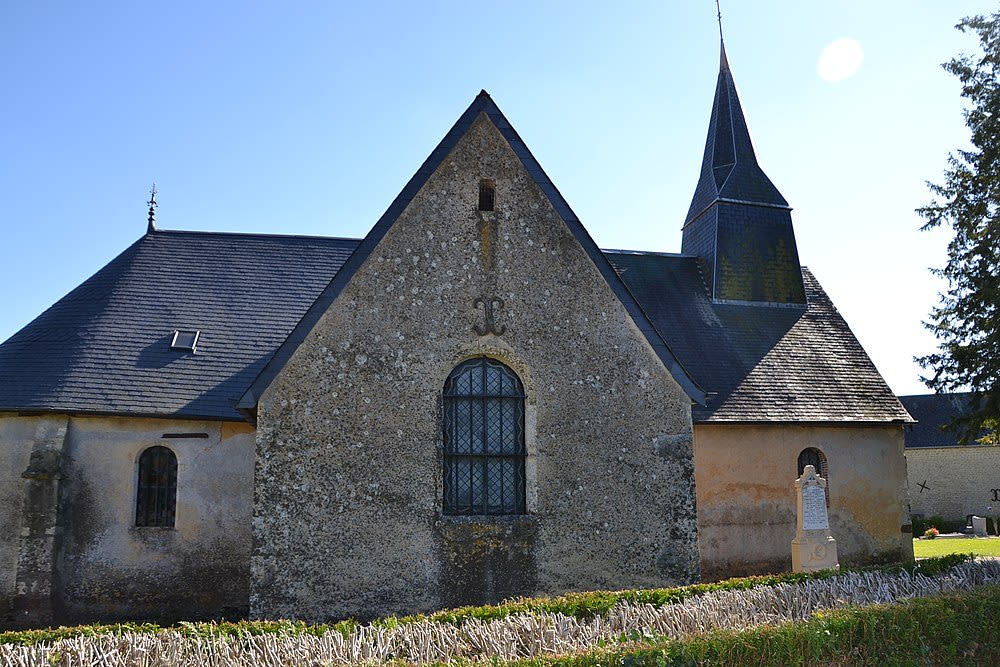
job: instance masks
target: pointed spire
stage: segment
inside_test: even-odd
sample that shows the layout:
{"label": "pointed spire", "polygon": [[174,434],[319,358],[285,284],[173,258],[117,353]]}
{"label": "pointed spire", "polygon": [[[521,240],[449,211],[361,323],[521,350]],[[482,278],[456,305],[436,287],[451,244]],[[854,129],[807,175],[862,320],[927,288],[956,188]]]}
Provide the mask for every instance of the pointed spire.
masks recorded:
{"label": "pointed spire", "polygon": [[155,199],[156,191],[155,181],[152,185],[150,197],[149,201],[147,202],[149,206],[148,213],[147,233],[151,233],[156,230],[155,221],[155,211],[157,203]]}
{"label": "pointed spire", "polygon": [[712,297],[718,300],[778,303],[804,303],[804,292],[788,203],[759,166],[722,40],[720,11],[720,67],[699,180],[683,227],[682,252],[703,257],[708,270]]}
{"label": "pointed spire", "polygon": [[720,68],[703,161],[701,175],[684,224],[689,223],[718,199],[743,201],[763,205],[788,207],[787,202],[758,165],[752,141],[729,65],[724,43],[720,45]]}

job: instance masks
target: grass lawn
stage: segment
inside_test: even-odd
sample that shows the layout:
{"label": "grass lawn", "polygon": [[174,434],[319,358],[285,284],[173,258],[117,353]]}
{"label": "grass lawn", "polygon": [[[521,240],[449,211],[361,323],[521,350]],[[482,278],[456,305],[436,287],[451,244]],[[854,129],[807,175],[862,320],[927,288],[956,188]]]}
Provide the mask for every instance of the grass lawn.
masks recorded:
{"label": "grass lawn", "polygon": [[1000,538],[939,539],[934,540],[914,539],[913,543],[915,558],[922,558],[936,556],[941,556],[954,553],[969,553],[981,556],[995,556],[1000,557]]}

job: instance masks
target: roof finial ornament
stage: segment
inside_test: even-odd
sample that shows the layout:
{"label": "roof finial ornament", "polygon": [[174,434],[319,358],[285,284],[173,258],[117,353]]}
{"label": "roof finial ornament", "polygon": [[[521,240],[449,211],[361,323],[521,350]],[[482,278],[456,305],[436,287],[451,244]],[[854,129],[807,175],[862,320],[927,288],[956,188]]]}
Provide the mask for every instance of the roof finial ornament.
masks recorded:
{"label": "roof finial ornament", "polygon": [[156,230],[155,221],[155,211],[157,203],[155,199],[156,191],[155,181],[152,185],[151,190],[150,198],[148,202],[149,206],[148,213],[148,220],[147,233],[150,233]]}
{"label": "roof finial ornament", "polygon": [[723,33],[720,0],[716,0],[717,12],[717,18],[719,27],[720,41],[720,70],[729,70],[728,60],[725,49]]}

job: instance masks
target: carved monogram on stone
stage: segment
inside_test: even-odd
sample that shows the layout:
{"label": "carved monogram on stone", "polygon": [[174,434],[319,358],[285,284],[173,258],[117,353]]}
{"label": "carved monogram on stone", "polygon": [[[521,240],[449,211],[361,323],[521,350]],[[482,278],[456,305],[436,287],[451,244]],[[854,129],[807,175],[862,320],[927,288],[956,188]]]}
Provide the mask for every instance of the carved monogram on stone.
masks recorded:
{"label": "carved monogram on stone", "polygon": [[486,297],[485,295],[474,300],[473,305],[476,308],[482,307],[484,312],[484,326],[474,325],[474,329],[477,334],[481,336],[489,334],[502,335],[506,329],[505,325],[498,328],[495,319],[495,311],[504,307],[504,301],[497,297]]}

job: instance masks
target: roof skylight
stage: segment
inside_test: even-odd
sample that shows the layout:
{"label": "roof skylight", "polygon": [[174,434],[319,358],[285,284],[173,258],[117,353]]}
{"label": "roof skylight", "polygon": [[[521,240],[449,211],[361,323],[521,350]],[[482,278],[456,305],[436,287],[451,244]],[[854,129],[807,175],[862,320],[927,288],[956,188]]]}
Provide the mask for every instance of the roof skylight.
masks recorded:
{"label": "roof skylight", "polygon": [[171,350],[178,351],[195,352],[200,334],[199,330],[190,331],[176,330],[175,329],[170,347]]}

